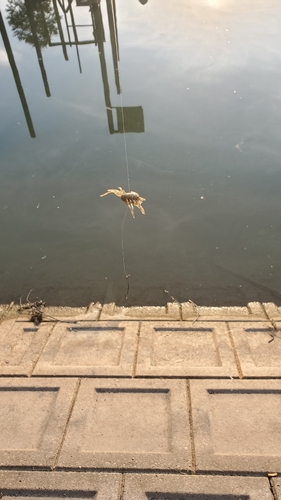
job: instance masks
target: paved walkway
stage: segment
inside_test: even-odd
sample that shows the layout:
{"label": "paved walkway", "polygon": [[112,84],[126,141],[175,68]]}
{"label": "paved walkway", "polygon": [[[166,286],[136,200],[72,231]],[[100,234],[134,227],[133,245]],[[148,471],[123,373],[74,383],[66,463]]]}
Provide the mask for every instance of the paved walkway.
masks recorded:
{"label": "paved walkway", "polygon": [[281,500],[281,309],[272,304],[253,303],[243,308],[200,308],[191,303],[179,304],[175,302],[163,307],[119,308],[112,304],[92,304],[86,309],[47,308],[43,321],[38,328],[12,305],[0,307],[0,499],[23,498],[34,499],[47,497],[106,500]]}

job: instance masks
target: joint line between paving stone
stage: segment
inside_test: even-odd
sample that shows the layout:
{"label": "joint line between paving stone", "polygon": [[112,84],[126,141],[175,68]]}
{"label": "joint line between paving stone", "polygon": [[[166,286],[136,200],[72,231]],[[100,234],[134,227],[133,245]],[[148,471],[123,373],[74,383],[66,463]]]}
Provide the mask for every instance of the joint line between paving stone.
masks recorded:
{"label": "joint line between paving stone", "polygon": [[266,310],[266,308],[265,308],[263,303],[261,303],[261,305],[267,319],[268,319],[271,323],[272,321],[269,316]]}
{"label": "joint line between paving stone", "polygon": [[98,314],[96,320],[97,321],[99,321],[103,310],[103,306],[101,303],[101,306],[98,312]]}
{"label": "joint line between paving stone", "polygon": [[191,458],[192,461],[191,468],[192,475],[196,473],[196,461],[195,448],[194,433],[193,422],[192,409],[191,398],[190,381],[188,380],[186,381],[187,397],[187,407],[189,419],[190,435]]}
{"label": "joint line between paving stone", "polygon": [[178,305],[179,303],[179,309],[180,321],[183,321],[183,314],[182,309],[182,305],[179,301]]}
{"label": "joint line between paving stone", "polygon": [[[261,304],[267,319],[268,319],[268,320],[272,325],[273,329],[277,332],[279,331],[278,327],[276,325],[275,321],[269,317],[269,316],[263,304],[263,303]],[[274,335],[273,337],[272,341],[274,339]]]}
{"label": "joint line between paving stone", "polygon": [[65,438],[69,422],[72,415],[73,410],[74,406],[80,386],[81,382],[81,379],[79,378],[73,395],[71,404],[67,420],[65,426],[62,436],[60,444],[52,466],[51,468],[53,471],[56,467],[57,462],[63,445]]}
{"label": "joint line between paving stone", "polygon": [[246,308],[248,311],[250,317],[252,314],[253,314],[250,305],[249,307],[249,303],[246,304]]}
{"label": "joint line between paving stone", "polygon": [[125,484],[125,474],[123,474],[121,475],[121,479],[120,486],[118,496],[118,500],[123,500]]}
{"label": "joint line between paving stone", "polygon": [[243,374],[239,358],[236,349],[232,333],[228,322],[226,322],[227,329],[231,344],[234,355],[237,368],[240,380],[241,379],[243,379]]}
{"label": "joint line between paving stone", "polygon": [[49,339],[57,323],[56,321],[51,328],[49,333],[44,344],[41,349],[34,364],[29,373],[28,376],[31,377],[33,373],[42,354]]}
{"label": "joint line between paving stone", "polygon": [[[7,305],[7,306],[4,310],[0,318],[0,324],[4,321],[7,314],[13,307],[14,306],[14,302],[11,302],[11,303]],[[15,319],[14,317],[13,319]]]}
{"label": "joint line between paving stone", "polygon": [[274,499],[274,500],[278,500],[278,494],[275,487],[274,483],[271,477],[268,477],[269,482],[269,486]]}
{"label": "joint line between paving stone", "polygon": [[142,322],[140,321],[138,326],[137,337],[137,343],[136,348],[133,365],[132,378],[134,378],[136,377],[136,373],[138,357],[139,346],[140,338],[140,331]]}

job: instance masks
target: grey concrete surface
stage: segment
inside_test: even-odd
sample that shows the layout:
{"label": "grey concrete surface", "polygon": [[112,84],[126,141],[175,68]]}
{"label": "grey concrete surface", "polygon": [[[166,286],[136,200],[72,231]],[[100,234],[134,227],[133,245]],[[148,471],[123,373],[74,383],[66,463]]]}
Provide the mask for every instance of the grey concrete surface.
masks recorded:
{"label": "grey concrete surface", "polygon": [[239,377],[234,354],[228,332],[227,325],[223,323],[197,321],[196,323],[187,321],[180,324],[176,322],[146,322],[141,325],[136,375],[143,376],[173,377],[177,376],[188,377],[217,377],[226,376]]}
{"label": "grey concrete surface", "polygon": [[0,466],[21,466],[52,467],[60,446],[77,384],[77,380],[73,379],[64,380],[46,379],[0,378]]}
{"label": "grey concrete surface", "polygon": [[176,302],[173,303],[167,303],[166,307],[162,306],[155,306],[133,307],[119,307],[114,304],[116,303],[110,303],[103,306],[100,318],[102,320],[160,320],[158,319],[167,320],[181,320],[180,309],[180,304]]}
{"label": "grey concrete surface", "polygon": [[263,307],[266,313],[267,317],[271,320],[280,321],[281,319],[281,307],[276,306],[274,303],[263,303]]}
{"label": "grey concrete surface", "polygon": [[234,306],[230,307],[212,307],[198,306],[191,301],[189,302],[181,303],[182,317],[183,320],[188,320],[194,317],[198,319],[206,321],[211,319],[228,321],[230,320],[243,319],[247,320],[248,319],[267,319],[268,317],[265,308],[262,304],[256,302],[248,303],[247,306],[241,307]]}
{"label": "grey concrete surface", "polygon": [[123,500],[262,500],[273,500],[270,488],[269,481],[265,478],[241,477],[209,476],[193,476],[150,474],[126,474],[125,478],[124,493]]}
{"label": "grey concrete surface", "polygon": [[71,472],[65,473],[58,472],[18,471],[0,471],[0,493],[2,500],[21,499],[28,500],[32,500],[52,498],[54,500],[58,500],[71,498],[80,499],[111,500],[120,500],[121,478],[121,474],[111,473],[112,474],[100,473]]}
{"label": "grey concrete surface", "polygon": [[274,494],[276,500],[281,500],[281,478],[279,477],[273,477],[271,480],[272,485]]}
{"label": "grey concrete surface", "polygon": [[236,380],[204,380],[198,381],[192,380],[190,384],[192,415],[195,449],[196,471],[250,471],[258,473],[262,472],[266,473],[270,471],[281,472],[281,380]]}
{"label": "grey concrete surface", "polygon": [[174,300],[165,307],[129,308],[96,303],[83,308],[47,308],[44,320],[38,327],[29,321],[30,311],[20,313],[14,304],[0,306],[0,498],[67,498],[107,500],[239,500],[280,500],[281,450],[281,309],[274,304],[249,303],[245,308],[223,308],[199,307],[191,302],[180,304]]}
{"label": "grey concrete surface", "polygon": [[186,385],[184,381],[158,380],[126,380],[110,379],[106,380],[93,379],[82,381],[59,458],[58,467],[69,467],[135,469],[182,469],[189,470],[191,466],[191,451],[189,421]]}
{"label": "grey concrete surface", "polygon": [[244,377],[281,377],[281,334],[276,331],[270,322],[229,322],[229,327],[233,337],[235,347],[239,360],[242,372]]}
{"label": "grey concrete surface", "polygon": [[35,327],[33,323],[26,321],[7,320],[0,327],[0,375],[30,375],[36,362],[38,359],[52,329],[54,327],[54,323],[42,323],[39,328]]}
{"label": "grey concrete surface", "polygon": [[131,377],[133,373],[134,360],[137,347],[138,322],[124,322],[116,321],[106,322],[80,321],[75,322],[61,322],[56,325],[40,358],[34,371],[34,375],[48,375],[109,376],[124,376]]}

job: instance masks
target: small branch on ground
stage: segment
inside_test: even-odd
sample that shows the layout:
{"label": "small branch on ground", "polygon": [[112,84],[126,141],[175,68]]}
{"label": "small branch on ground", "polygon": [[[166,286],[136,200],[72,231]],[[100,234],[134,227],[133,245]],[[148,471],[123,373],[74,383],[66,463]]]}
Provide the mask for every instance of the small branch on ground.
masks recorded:
{"label": "small branch on ground", "polygon": [[43,316],[46,305],[46,303],[41,300],[38,300],[34,302],[29,302],[29,298],[32,291],[31,289],[26,298],[26,303],[24,304],[23,305],[20,297],[20,301],[19,312],[21,312],[24,310],[30,310],[31,314],[30,321],[34,322],[34,323],[37,327],[43,320]]}

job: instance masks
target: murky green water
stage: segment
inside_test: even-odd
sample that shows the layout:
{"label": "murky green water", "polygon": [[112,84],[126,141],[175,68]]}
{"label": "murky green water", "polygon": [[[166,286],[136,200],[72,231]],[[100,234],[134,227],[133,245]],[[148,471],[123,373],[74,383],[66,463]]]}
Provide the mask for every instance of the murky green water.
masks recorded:
{"label": "murky green water", "polygon": [[[276,0],[149,0],[143,5],[137,0],[101,0],[100,6],[81,1],[55,1],[13,0],[7,13],[7,0],[0,0],[3,24],[1,29],[5,43],[0,39],[0,230],[0,302],[16,301],[34,288],[33,294],[51,304],[78,305],[97,300],[131,304],[161,304],[173,297],[181,301],[190,299],[198,304],[241,305],[253,300],[281,302],[280,225],[281,147],[281,3]],[[134,220],[128,211],[124,226],[125,271],[131,274],[129,298],[125,300],[126,289],[121,250],[121,231],[126,205],[112,194],[104,198],[99,196],[109,188],[128,187],[121,106],[124,110],[130,188],[144,197],[145,216],[138,211]]]}

